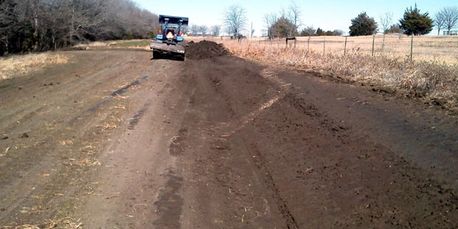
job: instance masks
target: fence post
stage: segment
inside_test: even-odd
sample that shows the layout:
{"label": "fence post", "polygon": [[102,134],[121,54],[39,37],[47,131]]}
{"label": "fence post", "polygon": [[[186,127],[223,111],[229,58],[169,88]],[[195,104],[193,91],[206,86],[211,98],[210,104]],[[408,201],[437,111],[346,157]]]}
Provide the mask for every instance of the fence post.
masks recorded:
{"label": "fence post", "polygon": [[411,40],[410,55],[410,60],[412,63],[413,59],[413,52],[414,38],[414,34],[412,34],[411,36]]}
{"label": "fence post", "polygon": [[310,44],[311,36],[309,36],[308,41],[307,52],[309,52],[310,48]]}
{"label": "fence post", "polygon": [[347,38],[349,37],[345,36],[344,50],[344,56],[346,56],[347,50]]}
{"label": "fence post", "polygon": [[374,56],[375,48],[375,34],[373,35],[372,46],[372,58]]}
{"label": "fence post", "polygon": [[323,57],[326,53],[326,36],[323,36]]}

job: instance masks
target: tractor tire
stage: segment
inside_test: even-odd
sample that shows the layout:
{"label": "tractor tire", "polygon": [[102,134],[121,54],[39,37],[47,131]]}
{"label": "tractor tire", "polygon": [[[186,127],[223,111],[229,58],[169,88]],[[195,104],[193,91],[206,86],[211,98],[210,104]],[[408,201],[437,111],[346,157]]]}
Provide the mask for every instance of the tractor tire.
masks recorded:
{"label": "tractor tire", "polygon": [[160,53],[156,51],[153,51],[152,54],[152,59],[159,59],[160,55]]}

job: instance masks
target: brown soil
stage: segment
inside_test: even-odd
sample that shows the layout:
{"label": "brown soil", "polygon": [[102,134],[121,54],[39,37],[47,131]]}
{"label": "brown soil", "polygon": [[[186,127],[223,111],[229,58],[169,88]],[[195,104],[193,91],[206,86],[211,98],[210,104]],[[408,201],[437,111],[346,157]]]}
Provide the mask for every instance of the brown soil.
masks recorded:
{"label": "brown soil", "polygon": [[79,228],[458,228],[458,222],[458,155],[458,120],[441,110],[408,100],[374,93],[370,89],[325,80],[312,74],[262,66],[234,57],[223,55],[219,48],[212,54],[200,53],[215,45],[205,42],[187,51],[194,57],[185,62],[162,59],[150,61],[148,52],[118,51],[71,51],[75,59],[70,64],[49,68],[33,75],[0,82],[0,226],[38,225],[42,227]]}
{"label": "brown soil", "polygon": [[186,49],[186,57],[189,59],[205,59],[212,58],[220,56],[225,56],[229,54],[228,50],[221,44],[218,44],[214,42],[203,40],[205,41],[196,42],[198,43],[192,42],[188,43],[188,47]]}

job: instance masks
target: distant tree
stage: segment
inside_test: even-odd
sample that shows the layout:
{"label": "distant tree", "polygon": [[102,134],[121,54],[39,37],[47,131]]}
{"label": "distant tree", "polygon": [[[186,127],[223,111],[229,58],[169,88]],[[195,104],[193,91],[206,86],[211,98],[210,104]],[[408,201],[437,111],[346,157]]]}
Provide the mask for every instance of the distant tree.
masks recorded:
{"label": "distant tree", "polygon": [[388,12],[386,13],[380,17],[379,23],[381,27],[383,33],[386,34],[388,29],[389,29],[392,24],[393,20],[393,14]]}
{"label": "distant tree", "polygon": [[277,20],[272,26],[271,31],[273,31],[273,35],[276,37],[286,37],[291,36],[291,31],[293,31],[295,30],[295,26],[293,22],[291,20],[284,16],[279,17]]}
{"label": "distant tree", "polygon": [[440,35],[441,30],[444,28],[445,23],[444,14],[443,16],[442,11],[440,11],[436,13],[434,19],[434,25],[436,28],[438,32],[437,35]]}
{"label": "distant tree", "polygon": [[271,14],[266,14],[264,17],[264,21],[267,28],[267,35],[271,40],[274,36],[273,25],[277,20],[277,15],[273,13]]}
{"label": "distant tree", "polygon": [[[457,25],[458,21],[458,8],[454,7],[445,7],[437,14],[439,14],[439,18],[442,20],[443,24],[443,28],[447,30],[447,34],[450,34],[451,30]],[[437,17],[436,15],[436,19],[437,21]]]}
{"label": "distant tree", "polygon": [[327,31],[323,34],[326,36],[334,36],[334,32],[330,30]]}
{"label": "distant tree", "polygon": [[391,25],[389,29],[385,32],[388,34],[398,33],[402,33],[403,32],[399,25],[398,24],[395,24]]}
{"label": "distant tree", "polygon": [[221,26],[219,25],[215,25],[211,27],[211,35],[214,36],[219,36],[221,31]]}
{"label": "distant tree", "polygon": [[410,35],[422,35],[427,34],[432,31],[433,25],[433,21],[430,17],[428,12],[422,14],[415,4],[415,7],[411,7],[406,9],[403,17],[400,21],[400,27],[404,32],[405,34]]}
{"label": "distant tree", "polygon": [[341,36],[345,33],[341,30],[335,29],[337,30],[331,31],[333,32],[333,36]]}
{"label": "distant tree", "polygon": [[303,36],[315,36],[316,34],[316,30],[315,28],[311,26],[309,26],[305,27],[301,32],[300,35]]}
{"label": "distant tree", "polygon": [[324,29],[323,31],[321,28],[319,28],[316,30],[316,34],[317,36],[321,36],[325,35]]}
{"label": "distant tree", "polygon": [[245,9],[240,6],[236,5],[232,5],[234,6],[229,7],[226,12],[224,21],[227,31],[229,34],[233,34],[235,37],[239,37],[242,31],[245,27],[247,23],[247,18]]}
{"label": "distant tree", "polygon": [[300,18],[302,13],[300,9],[300,8],[295,1],[292,1],[289,7],[288,12],[288,18],[290,22],[295,26],[291,27],[291,30],[288,36],[293,36],[297,35],[298,32],[297,32],[300,25]]}
{"label": "distant tree", "polygon": [[208,31],[208,27],[204,25],[201,25],[197,28],[199,28],[199,33],[203,36],[207,35]]}
{"label": "distant tree", "polygon": [[191,25],[190,30],[190,31],[194,36],[198,34],[200,30],[200,27],[197,25]]}
{"label": "distant tree", "polygon": [[372,18],[368,16],[366,12],[362,12],[364,13],[361,13],[355,18],[351,20],[351,26],[349,27],[350,31],[350,36],[354,36],[371,35],[376,33],[378,27],[376,21]]}

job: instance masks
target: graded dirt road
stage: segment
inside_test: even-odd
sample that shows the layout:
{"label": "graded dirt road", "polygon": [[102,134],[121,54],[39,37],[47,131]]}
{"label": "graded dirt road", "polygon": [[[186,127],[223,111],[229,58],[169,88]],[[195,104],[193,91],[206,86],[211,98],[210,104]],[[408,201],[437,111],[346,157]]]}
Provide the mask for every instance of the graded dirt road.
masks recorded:
{"label": "graded dirt road", "polygon": [[442,110],[409,100],[376,93],[368,88],[340,83],[311,74],[260,65],[229,56],[196,55],[184,62],[164,59],[150,60],[148,52],[109,50],[65,52],[73,57],[70,64],[51,67],[35,74],[0,82],[0,227],[79,228],[458,228],[458,171],[456,167],[458,156],[458,119]]}

